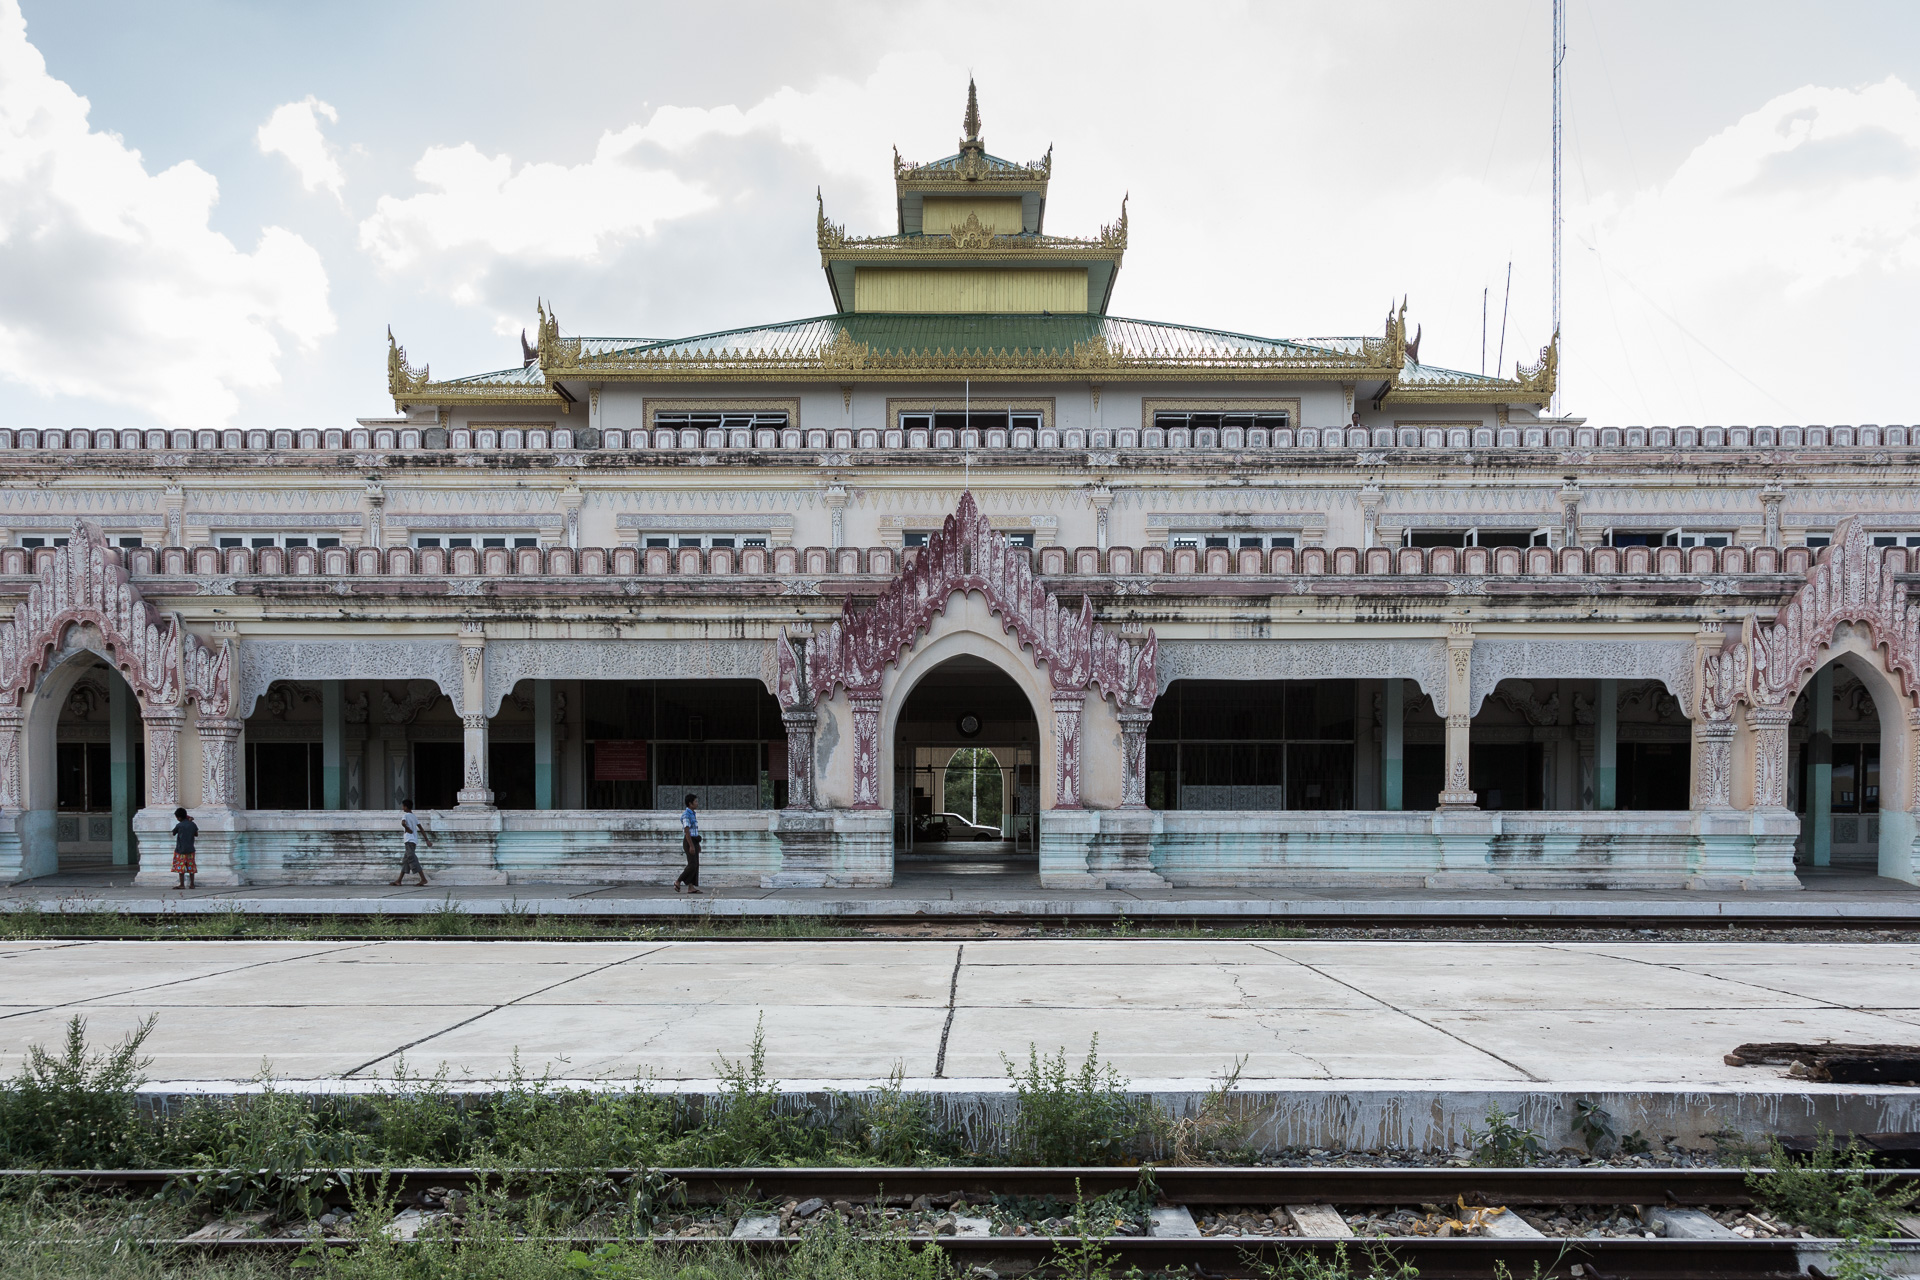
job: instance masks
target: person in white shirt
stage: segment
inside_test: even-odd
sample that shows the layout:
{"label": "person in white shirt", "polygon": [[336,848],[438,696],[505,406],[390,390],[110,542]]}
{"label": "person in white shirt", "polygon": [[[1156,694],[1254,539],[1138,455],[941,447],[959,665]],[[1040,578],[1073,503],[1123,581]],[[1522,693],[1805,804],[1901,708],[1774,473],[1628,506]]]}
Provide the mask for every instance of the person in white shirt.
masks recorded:
{"label": "person in white shirt", "polygon": [[400,823],[403,832],[404,848],[403,864],[399,874],[391,884],[398,887],[408,873],[417,873],[420,878],[420,886],[424,887],[429,883],[417,853],[417,844],[423,837],[430,848],[433,843],[431,834],[425,830],[409,802],[403,800],[403,812]]}
{"label": "person in white shirt", "polygon": [[687,863],[674,884],[675,892],[680,892],[684,883],[686,893],[700,894],[702,890],[698,887],[701,840],[697,814],[698,796],[689,792],[685,797],[686,806],[681,816],[683,831],[683,850]]}

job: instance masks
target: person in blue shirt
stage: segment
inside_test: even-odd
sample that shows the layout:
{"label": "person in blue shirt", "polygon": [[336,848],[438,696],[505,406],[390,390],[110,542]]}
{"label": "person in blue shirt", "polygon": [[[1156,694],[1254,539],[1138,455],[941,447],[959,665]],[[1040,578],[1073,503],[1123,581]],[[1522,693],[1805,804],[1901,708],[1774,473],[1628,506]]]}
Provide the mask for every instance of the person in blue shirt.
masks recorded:
{"label": "person in blue shirt", "polygon": [[683,850],[686,860],[686,866],[673,884],[677,894],[685,885],[685,891],[694,894],[701,894],[698,886],[701,837],[698,822],[698,796],[690,793],[685,796],[685,808],[681,816],[683,831]]}

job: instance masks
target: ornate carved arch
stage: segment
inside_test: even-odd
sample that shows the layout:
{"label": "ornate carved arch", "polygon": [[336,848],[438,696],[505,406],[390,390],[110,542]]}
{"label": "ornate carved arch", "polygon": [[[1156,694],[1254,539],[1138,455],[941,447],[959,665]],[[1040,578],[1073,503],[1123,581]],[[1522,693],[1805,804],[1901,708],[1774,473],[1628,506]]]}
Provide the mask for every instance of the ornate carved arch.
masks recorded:
{"label": "ornate carved arch", "polygon": [[1910,607],[1908,594],[1881,548],[1874,548],[1859,517],[1849,517],[1838,525],[1834,540],[1808,572],[1806,581],[1769,625],[1746,620],[1740,638],[1703,662],[1702,714],[1709,720],[1726,721],[1740,702],[1763,711],[1786,711],[1804,683],[1823,663],[1822,653],[1832,644],[1840,624],[1865,626],[1875,646],[1885,651],[1887,668],[1899,676],[1902,694],[1912,703],[1920,693],[1920,611]]}
{"label": "ornate carved arch", "polygon": [[225,716],[230,698],[231,652],[229,646],[210,647],[185,631],[177,615],[161,613],[145,601],[97,527],[76,520],[68,545],[55,549],[26,597],[0,627],[0,707],[19,707],[22,696],[45,671],[71,625],[90,624],[100,631],[110,658],[149,713],[196,701],[205,715]]}
{"label": "ornate carved arch", "polygon": [[856,613],[849,602],[841,617],[808,646],[804,663],[799,662],[784,629],[778,643],[780,702],[790,708],[830,698],[836,686],[844,686],[851,697],[878,696],[886,667],[914,644],[955,593],[979,591],[1002,622],[1047,670],[1055,693],[1081,692],[1094,685],[1125,709],[1150,711],[1158,692],[1154,669],[1158,643],[1152,631],[1138,647],[1095,623],[1090,599],[1084,598],[1078,614],[1070,612],[1036,578],[1028,552],[993,530],[969,490],[913,563],[896,576],[872,605]]}
{"label": "ornate carved arch", "polygon": [[[1055,807],[1076,809],[1080,802],[1080,713],[1089,686],[1115,700],[1125,735],[1123,770],[1125,804],[1144,804],[1144,734],[1157,693],[1157,639],[1151,630],[1139,646],[1096,624],[1090,599],[1083,597],[1078,614],[1068,611],[1036,578],[1029,553],[994,531],[969,490],[915,560],[890,582],[873,604],[856,613],[851,606],[806,648],[803,661],[783,629],[777,644],[779,700],[791,716],[806,716],[813,705],[844,686],[853,707],[854,803],[857,808],[878,807],[881,691],[886,668],[912,647],[955,593],[980,592],[1003,625],[1046,671],[1053,690]],[[811,781],[802,781],[800,792],[811,795]]]}

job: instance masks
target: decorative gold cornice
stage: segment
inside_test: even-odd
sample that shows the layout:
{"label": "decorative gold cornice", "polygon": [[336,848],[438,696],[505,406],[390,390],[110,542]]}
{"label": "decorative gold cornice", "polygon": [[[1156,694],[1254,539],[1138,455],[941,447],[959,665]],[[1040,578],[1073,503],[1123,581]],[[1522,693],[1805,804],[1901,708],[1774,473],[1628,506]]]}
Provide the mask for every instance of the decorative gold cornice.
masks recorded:
{"label": "decorative gold cornice", "polygon": [[[498,375],[482,375],[445,382],[434,381],[426,364],[416,368],[409,361],[404,347],[399,346],[389,326],[388,376],[390,392],[398,409],[413,404],[464,405],[470,406],[535,404],[549,406],[560,403],[561,399],[544,379],[530,380],[525,369],[501,371]],[[543,339],[550,318],[542,306]]]}
{"label": "decorative gold cornice", "polygon": [[971,210],[966,221],[948,234],[857,237],[847,235],[844,226],[828,220],[817,190],[817,240],[824,265],[833,261],[872,261],[892,257],[920,260],[959,256],[971,259],[1010,257],[1119,260],[1127,248],[1128,225],[1126,199],[1118,220],[1102,226],[1097,237],[1082,238],[1031,234],[997,234],[988,230]]}
{"label": "decorative gold cornice", "polygon": [[1558,358],[1556,333],[1533,364],[1517,363],[1514,379],[1492,378],[1422,367],[1416,380],[1397,379],[1381,401],[1399,404],[1446,404],[1527,403],[1543,406],[1551,402],[1555,391]]}

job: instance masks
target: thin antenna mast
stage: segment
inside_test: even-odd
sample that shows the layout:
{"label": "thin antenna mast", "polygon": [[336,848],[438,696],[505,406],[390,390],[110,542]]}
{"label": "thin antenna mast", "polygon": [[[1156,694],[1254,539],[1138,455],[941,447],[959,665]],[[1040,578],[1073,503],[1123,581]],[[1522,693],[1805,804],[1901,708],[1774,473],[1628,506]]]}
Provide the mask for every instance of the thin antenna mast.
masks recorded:
{"label": "thin antenna mast", "polygon": [[[1552,134],[1552,335],[1556,340],[1561,332],[1562,315],[1562,72],[1566,51],[1565,0],[1553,0]],[[1552,405],[1556,411],[1562,400],[1558,376]]]}
{"label": "thin antenna mast", "polygon": [[1503,297],[1503,316],[1495,367],[1495,373],[1499,374],[1500,370],[1504,368],[1504,347],[1510,303],[1512,263],[1510,259],[1507,267],[1505,291]]}
{"label": "thin antenna mast", "polygon": [[1480,372],[1483,377],[1486,372],[1486,362],[1485,358],[1488,332],[1488,299],[1490,290],[1483,286],[1483,313],[1482,340],[1480,356]]}

